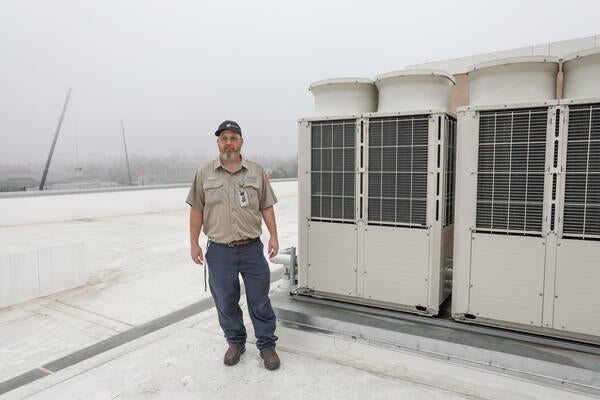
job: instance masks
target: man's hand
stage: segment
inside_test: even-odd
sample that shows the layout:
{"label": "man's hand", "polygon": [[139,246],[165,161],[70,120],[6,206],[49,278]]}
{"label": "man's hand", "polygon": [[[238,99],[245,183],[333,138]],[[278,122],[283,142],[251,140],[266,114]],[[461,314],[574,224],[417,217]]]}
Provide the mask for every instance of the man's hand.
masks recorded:
{"label": "man's hand", "polygon": [[196,243],[191,245],[191,257],[194,263],[198,264],[199,265],[203,265],[204,263],[204,259],[202,250],[200,246]]}
{"label": "man's hand", "polygon": [[268,243],[268,252],[269,258],[272,258],[278,254],[278,252],[279,246],[277,237],[271,237]]}
{"label": "man's hand", "polygon": [[191,252],[190,252],[193,262],[199,265],[204,265],[204,259],[202,251],[200,246],[198,243],[201,230],[202,229],[203,213],[197,210],[192,207],[190,210],[190,242]]}
{"label": "man's hand", "polygon": [[277,237],[277,233],[275,217],[273,206],[271,206],[266,208],[261,211],[266,225],[269,231],[270,239],[268,245],[268,250],[269,258],[272,258],[278,254],[279,246]]}

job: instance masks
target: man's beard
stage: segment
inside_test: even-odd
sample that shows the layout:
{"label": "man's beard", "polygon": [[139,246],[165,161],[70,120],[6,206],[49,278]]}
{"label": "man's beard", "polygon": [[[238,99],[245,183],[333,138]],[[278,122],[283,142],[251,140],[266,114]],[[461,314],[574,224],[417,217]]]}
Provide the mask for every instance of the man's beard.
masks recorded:
{"label": "man's beard", "polygon": [[232,152],[230,153],[226,152],[222,152],[221,155],[222,159],[227,161],[236,159],[239,156],[240,152]]}

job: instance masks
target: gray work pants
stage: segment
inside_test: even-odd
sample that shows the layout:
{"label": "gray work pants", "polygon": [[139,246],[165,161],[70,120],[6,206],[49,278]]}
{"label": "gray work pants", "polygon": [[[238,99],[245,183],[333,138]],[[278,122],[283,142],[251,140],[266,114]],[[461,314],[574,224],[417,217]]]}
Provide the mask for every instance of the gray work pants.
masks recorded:
{"label": "gray work pants", "polygon": [[240,286],[239,275],[241,274],[244,283],[248,308],[254,328],[257,349],[262,350],[274,348],[277,339],[275,335],[276,319],[268,296],[270,284],[270,269],[263,253],[263,244],[259,239],[250,243],[231,247],[227,245],[210,242],[206,255],[209,272],[209,286],[216,305],[220,325],[229,344],[238,345],[244,345],[247,337],[243,319],[242,311],[239,305],[240,295]]}

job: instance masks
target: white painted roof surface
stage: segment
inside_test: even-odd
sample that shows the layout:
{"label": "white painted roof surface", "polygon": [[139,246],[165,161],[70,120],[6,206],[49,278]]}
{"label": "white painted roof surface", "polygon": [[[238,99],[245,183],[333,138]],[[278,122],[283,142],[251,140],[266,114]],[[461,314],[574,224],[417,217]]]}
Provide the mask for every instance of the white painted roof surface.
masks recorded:
{"label": "white painted roof surface", "polygon": [[[485,399],[589,399],[593,398],[482,370],[460,366],[397,349],[381,348],[342,338],[278,327],[278,350],[283,364],[278,371],[265,371],[255,347],[250,342],[239,364],[233,367],[225,367],[221,361],[226,345],[217,321],[216,311],[212,308],[40,379],[0,396],[0,399],[216,399],[288,399],[297,397],[307,399],[425,399],[448,400]],[[206,298],[210,295],[203,291],[202,270],[191,262],[188,255],[188,210],[184,206],[178,211],[6,227],[0,229],[0,240],[35,242],[49,236],[66,240],[88,240],[91,281],[86,286],[0,310],[0,383],[6,380],[87,346]],[[276,207],[281,249],[297,244],[297,201],[296,182],[273,182],[280,201]],[[284,280],[272,284],[273,292],[287,290]],[[251,322],[247,319],[249,341],[253,342]]]}

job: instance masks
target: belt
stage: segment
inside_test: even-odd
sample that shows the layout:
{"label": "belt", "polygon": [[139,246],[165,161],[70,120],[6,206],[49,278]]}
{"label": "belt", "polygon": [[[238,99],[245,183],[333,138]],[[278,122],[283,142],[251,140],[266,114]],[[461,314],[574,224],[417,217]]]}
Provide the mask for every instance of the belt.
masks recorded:
{"label": "belt", "polygon": [[232,247],[238,246],[254,242],[258,240],[260,238],[256,237],[258,238],[246,239],[245,239],[234,241],[227,243],[220,243],[212,242],[218,244],[223,246]]}

